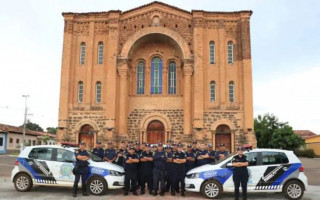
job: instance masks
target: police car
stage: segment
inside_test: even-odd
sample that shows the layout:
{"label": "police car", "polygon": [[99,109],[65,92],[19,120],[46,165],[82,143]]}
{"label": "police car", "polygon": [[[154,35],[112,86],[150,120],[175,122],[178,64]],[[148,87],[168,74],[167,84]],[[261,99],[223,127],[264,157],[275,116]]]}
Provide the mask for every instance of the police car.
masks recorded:
{"label": "police car", "polygon": [[[11,178],[17,191],[18,190],[22,192],[29,191],[33,185],[50,186],[72,187],[74,182],[75,177],[72,172],[76,159],[74,153],[76,148],[64,147],[56,145],[41,145],[39,146],[34,146],[26,147],[20,154],[15,162],[15,166],[12,171]],[[89,171],[87,179],[87,183],[88,191],[95,195],[101,195],[105,193],[107,189],[121,189],[124,185],[124,169],[121,167],[112,163],[104,162],[92,153],[88,152],[90,156],[89,163]]]}
{"label": "police car", "polygon": [[[248,187],[247,185],[248,192],[282,192],[287,199],[299,199],[303,196],[304,192],[308,186],[307,179],[304,173],[304,169],[301,162],[298,158],[292,151],[268,149],[255,149],[249,152],[244,152],[249,162],[248,170],[249,174]],[[185,179],[186,189],[188,191],[201,192],[204,197],[211,198],[218,198],[222,192],[234,192],[234,185],[232,175],[233,175],[232,158],[237,154],[233,154],[222,160],[216,163],[213,163],[201,166],[188,171]]]}

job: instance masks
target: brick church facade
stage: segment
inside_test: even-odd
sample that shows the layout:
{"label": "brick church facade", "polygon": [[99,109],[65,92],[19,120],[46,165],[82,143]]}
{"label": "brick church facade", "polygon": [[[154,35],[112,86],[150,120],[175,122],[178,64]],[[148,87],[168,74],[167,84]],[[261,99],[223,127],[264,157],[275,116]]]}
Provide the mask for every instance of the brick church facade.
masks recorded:
{"label": "brick church facade", "polygon": [[62,13],[65,21],[61,79],[58,140],[74,142],[86,141],[89,148],[93,147],[96,140],[107,141],[111,140],[117,143],[122,140],[127,140],[154,143],[169,140],[186,144],[194,140],[211,143],[215,146],[220,143],[224,143],[229,151],[234,151],[237,146],[248,144],[257,146],[253,128],[252,72],[251,63],[250,34],[250,21],[251,11],[225,12],[214,12],[198,10],[188,11],[159,2],[154,2],[127,11],[111,10],[107,12],[77,13]]}

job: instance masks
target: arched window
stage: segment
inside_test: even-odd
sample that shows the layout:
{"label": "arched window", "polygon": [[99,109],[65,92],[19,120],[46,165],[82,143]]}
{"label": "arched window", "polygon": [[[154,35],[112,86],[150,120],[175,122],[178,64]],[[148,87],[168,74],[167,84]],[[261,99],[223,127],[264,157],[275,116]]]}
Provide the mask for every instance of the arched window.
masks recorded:
{"label": "arched window", "polygon": [[145,66],[143,61],[139,61],[137,68],[137,94],[144,94],[145,77]]}
{"label": "arched window", "polygon": [[83,101],[83,96],[84,90],[84,86],[82,81],[79,81],[78,84],[78,103],[84,102]]}
{"label": "arched window", "polygon": [[229,83],[229,100],[230,102],[234,102],[235,100],[235,92],[234,83],[235,82],[231,81]]}
{"label": "arched window", "polygon": [[162,68],[163,66],[162,59],[158,57],[154,57],[152,60],[151,65],[151,94],[162,94]]}
{"label": "arched window", "polygon": [[176,94],[176,66],[175,62],[171,61],[169,64],[168,79],[168,93],[171,94]]}
{"label": "arched window", "polygon": [[85,42],[82,42],[80,45],[80,65],[84,65],[85,64],[85,60],[86,46]]}
{"label": "arched window", "polygon": [[96,83],[96,103],[101,103],[101,82],[99,81],[97,82]]}
{"label": "arched window", "polygon": [[232,41],[229,41],[228,44],[228,64],[232,64],[233,62],[233,45]]}
{"label": "arched window", "polygon": [[209,56],[210,64],[214,64],[215,62],[215,43],[212,41],[210,41],[209,46]]}
{"label": "arched window", "polygon": [[100,41],[98,44],[98,64],[103,64],[103,58],[104,50],[104,46],[103,42]]}
{"label": "arched window", "polygon": [[216,101],[216,94],[215,85],[215,81],[211,81],[210,84],[210,101],[212,102]]}

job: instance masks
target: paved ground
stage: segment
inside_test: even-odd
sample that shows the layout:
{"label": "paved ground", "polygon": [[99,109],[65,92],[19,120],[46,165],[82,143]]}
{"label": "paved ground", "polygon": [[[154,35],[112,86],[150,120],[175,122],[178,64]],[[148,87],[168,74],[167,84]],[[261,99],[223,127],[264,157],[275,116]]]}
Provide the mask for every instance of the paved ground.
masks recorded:
{"label": "paved ground", "polygon": [[[50,199],[56,200],[75,199],[71,197],[72,188],[43,187],[33,187],[31,191],[23,193],[16,191],[13,185],[10,180],[10,176],[16,157],[12,156],[4,155],[0,155],[0,199],[19,199],[23,200],[28,199],[41,199],[52,200]],[[320,195],[320,159],[310,159],[302,158],[302,160],[305,170],[310,186],[302,199],[305,200],[318,200]],[[109,192],[105,195],[100,197],[90,196],[90,199],[104,199],[112,197],[112,199],[117,200],[126,199],[130,198],[130,200],[151,199],[184,199],[188,200],[195,199],[205,199],[198,193],[187,193],[187,197],[183,197],[177,196],[173,197],[168,194],[166,194],[164,198],[159,196],[155,197],[147,195],[140,196],[136,197],[131,195],[127,197],[123,196],[122,190],[114,190]],[[264,200],[271,199],[276,200],[285,199],[282,194],[259,193],[257,194],[250,194],[249,199],[256,200]],[[223,194],[223,197],[219,199],[228,200],[233,199],[233,194]],[[89,199],[89,198],[81,196],[81,193],[77,199]]]}

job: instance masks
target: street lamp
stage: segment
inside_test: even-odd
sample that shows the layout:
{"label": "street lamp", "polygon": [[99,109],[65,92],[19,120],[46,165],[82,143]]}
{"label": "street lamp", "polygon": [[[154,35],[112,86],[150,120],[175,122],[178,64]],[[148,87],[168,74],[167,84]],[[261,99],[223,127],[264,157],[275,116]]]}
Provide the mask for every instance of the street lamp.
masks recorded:
{"label": "street lamp", "polygon": [[24,118],[23,133],[22,148],[23,151],[25,147],[25,138],[26,128],[27,112],[28,112],[27,109],[28,111],[27,106],[27,98],[30,96],[28,95],[23,95],[21,96],[25,98],[25,111]]}

